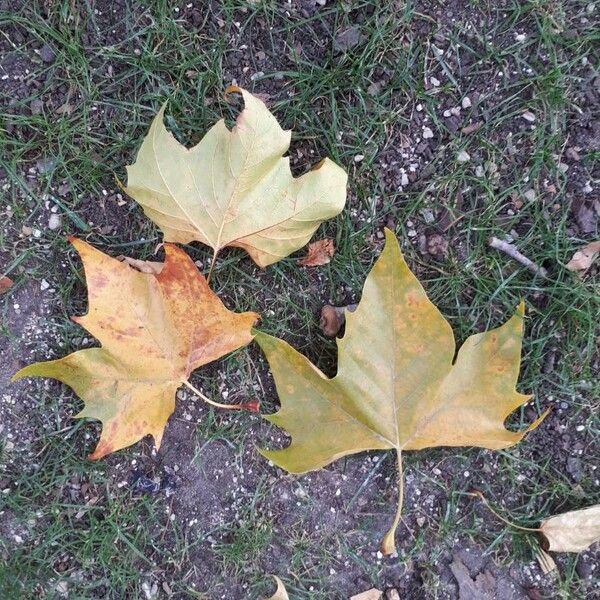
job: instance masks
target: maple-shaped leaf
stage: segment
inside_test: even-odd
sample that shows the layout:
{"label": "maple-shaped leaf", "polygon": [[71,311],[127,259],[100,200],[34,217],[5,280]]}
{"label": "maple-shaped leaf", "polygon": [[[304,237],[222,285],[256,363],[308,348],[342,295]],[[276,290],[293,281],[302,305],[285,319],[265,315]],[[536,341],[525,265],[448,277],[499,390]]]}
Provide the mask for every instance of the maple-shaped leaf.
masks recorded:
{"label": "maple-shaped leaf", "polygon": [[83,261],[88,289],[89,311],[85,316],[72,318],[100,341],[102,347],[80,350],[60,359],[32,364],[20,370],[12,379],[33,376],[50,377],[66,383],[85,401],[85,407],[76,417],[89,417],[101,420],[103,427],[99,443],[90,458],[95,459],[134,443],[150,433],[158,449],[168,419],[174,410],[176,389],[182,385],[190,385],[187,380],[193,370],[249,343],[252,339],[251,328],[259,316],[251,312],[238,314],[228,310],[211,290],[191,259],[175,245],[165,244],[166,260],[159,273],[144,273],[95,249],[81,240],[70,239]]}
{"label": "maple-shaped leaf", "polygon": [[367,278],[360,303],[355,311],[347,313],[345,336],[338,341],[338,372],[333,379],[328,378],[306,358],[282,340],[260,333],[255,338],[267,356],[281,402],[280,411],[265,418],[291,433],[292,443],[284,450],[262,451],[265,456],[289,472],[300,473],[320,468],[343,456],[367,450],[395,449],[398,457],[400,490],[397,515],[381,546],[385,553],[395,552],[394,535],[399,521],[402,502],[401,452],[439,446],[475,446],[493,449],[506,448],[520,441],[526,432],[536,427],[543,416],[523,432],[508,431],[503,424],[508,415],[531,398],[515,390],[519,371],[524,308],[522,304],[511,319],[499,328],[469,337],[455,357],[455,343],[451,327],[427,296],[423,288],[405,263],[395,236],[386,229],[386,246]]}
{"label": "maple-shaped leaf", "polygon": [[166,241],[181,243],[199,241],[213,248],[216,255],[225,246],[235,246],[245,249],[259,266],[263,267],[278,261],[306,244],[321,222],[338,214],[345,205],[347,175],[343,169],[328,159],[319,162],[312,170],[298,178],[292,177],[288,157],[281,158],[289,147],[292,132],[283,130],[262,101],[245,90],[232,86],[227,92],[238,92],[243,96],[245,107],[238,117],[235,127],[230,131],[222,120],[218,121],[197,145],[189,149],[180,144],[166,128],[163,121],[165,106],[157,114],[140,149],[135,163],[127,168],[128,180],[125,191],[142,206],[147,216],[162,229]]}

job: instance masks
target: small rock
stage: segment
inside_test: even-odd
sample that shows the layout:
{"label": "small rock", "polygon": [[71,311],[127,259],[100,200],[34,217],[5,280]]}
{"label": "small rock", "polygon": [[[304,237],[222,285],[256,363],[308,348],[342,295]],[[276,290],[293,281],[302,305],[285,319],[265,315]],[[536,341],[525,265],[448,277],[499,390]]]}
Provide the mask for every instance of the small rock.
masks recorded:
{"label": "small rock", "polygon": [[536,196],[535,191],[532,189],[528,189],[524,194],[525,199],[531,202],[532,202],[535,200]]}
{"label": "small rock", "polygon": [[391,589],[386,591],[386,600],[400,600],[400,596],[398,591],[394,589]]}
{"label": "small rock", "polygon": [[335,49],[341,52],[344,52],[354,47],[359,44],[361,37],[359,25],[354,25],[337,34],[334,40]]}
{"label": "small rock", "polygon": [[365,157],[361,154],[358,154],[354,156],[354,162],[359,163],[363,161]]}
{"label": "small rock", "polygon": [[447,255],[449,246],[448,242],[445,238],[438,234],[434,234],[428,237],[427,247],[428,253],[436,258],[441,259],[445,258]]}
{"label": "small rock", "polygon": [[535,122],[536,118],[534,114],[528,110],[521,115],[523,117],[522,118],[531,123]]}
{"label": "small rock", "polygon": [[424,127],[423,130],[423,139],[429,139],[434,137],[433,131],[428,127]]}
{"label": "small rock", "polygon": [[464,163],[469,161],[471,157],[470,156],[465,150],[463,150],[458,153],[457,157],[457,161],[461,163]]}
{"label": "small rock", "polygon": [[527,36],[526,35],[525,33],[518,33],[520,34],[515,34],[515,40],[520,43],[524,42],[525,41]]}
{"label": "small rock", "polygon": [[50,284],[44,279],[42,279],[40,283],[40,290],[43,291],[47,290],[50,286]]}
{"label": "small rock", "polygon": [[51,230],[56,230],[60,228],[62,224],[62,217],[58,214],[53,213],[50,217],[48,223],[48,228]]}
{"label": "small rock", "polygon": [[40,50],[39,49],[39,54],[43,62],[49,64],[53,63],[56,59],[56,55],[52,48],[48,44],[44,44]]}
{"label": "small rock", "polygon": [[33,100],[32,100],[30,104],[30,108],[32,115],[38,115],[43,113],[44,108],[44,104],[43,100],[37,98]]}
{"label": "small rock", "polygon": [[439,87],[441,83],[438,79],[432,76],[431,78],[430,76],[430,81],[431,85],[435,87]]}
{"label": "small rock", "polygon": [[38,173],[42,174],[44,173],[51,172],[55,167],[57,163],[57,159],[52,157],[41,159],[36,162],[36,166]]}
{"label": "small rock", "polygon": [[467,109],[471,107],[472,105],[472,103],[469,97],[467,96],[466,96],[462,99],[462,103],[461,104],[463,109]]}
{"label": "small rock", "polygon": [[568,472],[571,476],[575,482],[580,482],[584,478],[585,474],[582,461],[580,458],[574,457],[569,457],[567,460],[566,468]]}

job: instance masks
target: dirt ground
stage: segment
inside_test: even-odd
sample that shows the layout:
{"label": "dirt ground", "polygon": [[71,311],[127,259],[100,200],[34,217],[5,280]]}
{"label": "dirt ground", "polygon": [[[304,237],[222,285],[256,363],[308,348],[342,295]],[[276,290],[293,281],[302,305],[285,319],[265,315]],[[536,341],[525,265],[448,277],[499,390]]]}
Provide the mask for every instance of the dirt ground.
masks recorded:
{"label": "dirt ground", "polygon": [[[504,516],[531,527],[550,514],[599,503],[599,384],[597,265],[580,278],[564,268],[576,249],[597,238],[600,209],[600,76],[598,72],[599,6],[586,2],[396,2],[319,0],[191,2],[0,1],[0,272],[16,282],[0,299],[0,598],[157,598],[256,599],[272,593],[271,573],[283,578],[293,599],[344,599],[373,587],[405,599],[598,598],[598,546],[578,555],[554,554],[559,570],[545,576],[536,559],[537,538],[506,526],[466,492],[478,488]],[[302,173],[323,156],[330,156],[350,172],[347,209],[315,235],[334,237],[338,254],[327,268],[299,269],[294,256],[266,270],[257,269],[241,251],[225,251],[215,272],[214,287],[230,308],[262,313],[261,329],[290,341],[330,376],[335,373],[335,342],[320,335],[318,314],[323,304],[345,305],[359,300],[365,276],[382,247],[383,227],[395,229],[411,266],[460,339],[503,322],[523,297],[529,309],[520,388],[535,399],[508,422],[521,427],[550,407],[551,415],[518,446],[498,453],[472,448],[436,448],[406,455],[404,519],[398,533],[398,556],[383,558],[377,547],[393,516],[397,492],[394,455],[376,452],[358,454],[301,477],[288,475],[262,459],[255,448],[285,445],[285,436],[256,415],[210,411],[182,389],[158,453],[148,439],[94,464],[86,459],[98,436],[98,424],[71,419],[82,404],[70,390],[51,380],[9,381],[19,367],[96,344],[69,316],[86,312],[86,292],[79,261],[66,242],[67,234],[79,235],[111,255],[151,256],[161,235],[118,186],[160,104],[169,98],[167,124],[184,144],[195,143],[218,117],[230,122],[240,108],[222,101],[223,89],[232,82],[256,92],[294,135],[290,155],[295,173]],[[253,345],[199,371],[193,381],[226,403],[258,397],[263,414],[277,410],[278,399],[262,353]],[[491,234],[513,242],[549,274],[545,280],[487,245]],[[210,254],[197,244],[185,248],[205,272]]]}

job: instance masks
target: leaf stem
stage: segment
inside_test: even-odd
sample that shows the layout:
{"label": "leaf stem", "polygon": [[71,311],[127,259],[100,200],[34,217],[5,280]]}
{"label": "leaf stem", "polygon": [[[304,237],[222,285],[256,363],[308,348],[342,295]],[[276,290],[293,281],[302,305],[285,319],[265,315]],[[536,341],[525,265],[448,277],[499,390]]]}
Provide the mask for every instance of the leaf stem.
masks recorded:
{"label": "leaf stem", "polygon": [[210,399],[188,381],[183,379],[181,383],[187,387],[199,397],[207,403],[218,408],[233,410],[242,410],[246,409],[254,412],[258,412],[259,407],[257,402],[253,402],[240,404],[224,404],[216,402]]}
{"label": "leaf stem", "polygon": [[508,520],[502,516],[494,509],[492,507],[482,493],[478,490],[473,490],[467,495],[478,497],[491,512],[500,520],[509,526],[520,530],[532,532],[539,532],[542,530],[539,528],[531,528],[518,525]]}
{"label": "leaf stem", "polygon": [[216,249],[214,252],[208,274],[207,273],[206,280],[207,284],[211,283],[210,282],[211,276],[213,272],[216,263],[217,257],[219,253],[219,249]]}
{"label": "leaf stem", "polygon": [[401,520],[401,516],[403,504],[403,498],[404,494],[403,485],[403,471],[401,451],[398,447],[397,449],[398,479],[398,500],[396,513],[392,525],[384,537],[381,544],[381,552],[387,555],[396,553],[395,538],[396,530]]}

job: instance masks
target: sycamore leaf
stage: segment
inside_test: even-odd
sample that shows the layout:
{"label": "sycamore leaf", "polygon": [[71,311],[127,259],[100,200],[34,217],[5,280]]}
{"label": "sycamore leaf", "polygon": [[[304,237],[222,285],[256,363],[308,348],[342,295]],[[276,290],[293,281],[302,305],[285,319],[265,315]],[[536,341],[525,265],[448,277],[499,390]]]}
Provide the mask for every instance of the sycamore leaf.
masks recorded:
{"label": "sycamore leaf", "polygon": [[61,359],[33,364],[21,369],[13,379],[31,376],[52,377],[70,386],[85,401],[85,408],[76,416],[96,418],[103,423],[101,438],[91,458],[98,459],[109,453],[133,444],[149,433],[154,437],[155,445],[159,447],[166,423],[174,408],[176,389],[182,385],[190,385],[187,380],[193,370],[249,343],[252,339],[251,328],[259,316],[250,312],[238,314],[228,310],[210,289],[190,258],[176,246],[165,243],[166,261],[159,273],[143,273],[95,249],[81,240],[71,239],[83,262],[88,287],[89,311],[85,316],[72,318],[100,341],[102,347],[77,351]]}
{"label": "sycamore leaf", "polygon": [[330,380],[303,356],[282,340],[260,333],[255,338],[267,356],[281,402],[280,411],[265,418],[290,432],[292,443],[283,450],[261,451],[266,457],[289,472],[300,473],[320,468],[343,456],[367,450],[388,449],[396,451],[400,470],[400,496],[396,517],[382,544],[382,551],[389,554],[395,551],[394,534],[399,521],[402,501],[401,452],[438,446],[474,446],[492,449],[506,448],[520,441],[526,432],[536,427],[545,414],[523,432],[508,431],[503,424],[508,415],[531,398],[515,390],[519,371],[524,309],[522,303],[515,315],[501,327],[468,338],[455,358],[455,342],[450,325],[427,297],[425,291],[406,265],[394,235],[386,229],[386,247],[367,278],[360,303],[354,312],[347,312],[345,336],[338,340],[338,373]]}
{"label": "sycamore leaf", "polygon": [[547,543],[546,550],[557,552],[582,552],[595,543],[600,541],[600,504],[586,508],[556,515],[542,521],[540,531]]}
{"label": "sycamore leaf", "polygon": [[286,589],[281,579],[277,576],[273,575],[272,576],[276,583],[277,587],[274,594],[266,600],[290,600]]}
{"label": "sycamore leaf", "polygon": [[347,176],[344,170],[328,159],[324,159],[309,172],[297,178],[292,177],[288,157],[281,158],[289,147],[292,132],[283,130],[262,101],[245,90],[233,86],[227,91],[241,93],[245,106],[232,130],[228,130],[223,120],[218,121],[197,145],[189,149],[181,145],[166,128],[163,121],[165,106],[157,114],[140,149],[135,163],[127,168],[128,182],[124,190],[142,206],[147,216],[163,230],[166,241],[187,243],[195,240],[212,247],[216,255],[225,246],[235,246],[245,249],[259,266],[263,267],[278,261],[306,244],[321,222],[338,214],[345,205]]}

